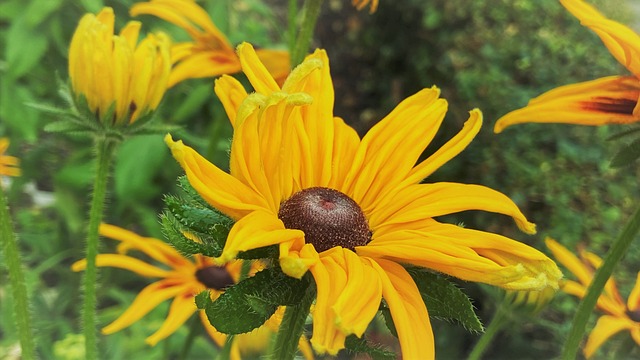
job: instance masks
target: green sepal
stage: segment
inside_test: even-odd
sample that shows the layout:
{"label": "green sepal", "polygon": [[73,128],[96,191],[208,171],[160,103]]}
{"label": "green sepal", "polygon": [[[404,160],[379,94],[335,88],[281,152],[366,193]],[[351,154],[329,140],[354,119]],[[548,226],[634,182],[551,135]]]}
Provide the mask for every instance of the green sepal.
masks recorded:
{"label": "green sepal", "polygon": [[291,306],[299,303],[303,298],[310,285],[308,275],[299,280],[285,275],[278,267],[262,270],[253,276],[241,281],[237,284],[228,288],[219,298],[207,305],[205,310],[211,324],[220,331],[227,334],[239,334],[248,332],[259,327],[274,314],[279,306]]}
{"label": "green sepal", "polygon": [[613,158],[611,162],[610,166],[614,168],[621,167],[629,165],[635,161],[640,157],[640,137],[628,144],[621,147]]}
{"label": "green sepal", "polygon": [[372,343],[364,338],[359,338],[354,335],[349,335],[345,340],[345,348],[352,352],[357,353],[364,353],[370,356],[374,360],[392,360],[396,359],[397,355],[396,353],[387,349],[383,346],[379,344]]}
{"label": "green sepal", "polygon": [[195,204],[199,204],[203,207],[209,208],[213,210],[213,208],[201,197],[191,185],[188,180],[187,176],[180,176],[178,179],[178,185],[180,189],[184,191],[187,200]]}
{"label": "green sepal", "polygon": [[202,254],[211,257],[217,257],[221,255],[222,251],[222,247],[217,240],[208,235],[191,231],[195,235],[202,241],[200,243],[186,237],[183,232],[184,228],[181,223],[176,220],[171,213],[165,212],[161,216],[161,225],[166,239],[179,251],[184,254],[190,255],[195,254]]}
{"label": "green sepal", "polygon": [[419,268],[408,268],[407,270],[415,282],[431,317],[461,324],[467,331],[478,333],[484,332],[484,327],[474,311],[474,307],[469,298],[462,290],[444,276]]}
{"label": "green sepal", "polygon": [[195,298],[195,303],[198,309],[205,309],[207,305],[211,303],[212,302],[210,296],[209,290],[205,290],[196,295]]}

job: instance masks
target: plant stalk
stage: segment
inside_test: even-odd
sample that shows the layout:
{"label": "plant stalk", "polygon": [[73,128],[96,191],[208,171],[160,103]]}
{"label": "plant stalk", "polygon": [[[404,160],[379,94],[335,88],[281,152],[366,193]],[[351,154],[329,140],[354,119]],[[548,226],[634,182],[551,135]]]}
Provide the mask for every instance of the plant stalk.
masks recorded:
{"label": "plant stalk", "polygon": [[302,11],[303,13],[303,18],[300,31],[299,32],[295,43],[295,47],[291,50],[291,67],[293,68],[300,64],[304,59],[309,49],[313,34],[320,12],[321,7],[323,0],[305,0]]}
{"label": "plant stalk", "polygon": [[90,207],[89,218],[89,222],[86,241],[86,269],[84,273],[83,283],[84,295],[82,321],[85,338],[85,353],[87,359],[97,359],[98,355],[96,325],[97,327],[96,314],[96,302],[97,274],[96,259],[99,248],[99,227],[102,220],[106,195],[109,172],[111,163],[116,145],[115,140],[104,137],[95,138],[96,164],[96,170]]}
{"label": "plant stalk", "polygon": [[273,352],[268,358],[272,360],[287,360],[294,359],[297,351],[300,338],[302,334],[305,322],[310,310],[311,305],[315,297],[315,290],[311,286],[307,291],[304,297],[300,303],[294,306],[287,306],[285,312],[284,316],[276,337],[273,348]]}
{"label": "plant stalk", "polygon": [[498,307],[490,323],[472,350],[467,360],[479,360],[493,340],[496,335],[503,329],[505,325],[509,323],[508,311],[506,305],[506,298]]}
{"label": "plant stalk", "polygon": [[4,257],[9,276],[14,305],[14,313],[21,349],[21,358],[27,360],[35,359],[35,348],[30,314],[28,297],[17,240],[16,234],[14,233],[7,201],[3,190],[0,185],[0,231],[1,241],[4,253]]}
{"label": "plant stalk", "polygon": [[584,335],[588,320],[606,283],[616,266],[627,251],[630,245],[635,238],[640,228],[640,206],[634,213],[629,221],[621,233],[612,245],[602,265],[598,268],[590,285],[587,290],[586,294],[579,305],[573,321],[572,326],[563,350],[561,358],[567,360],[572,360],[576,358],[579,345]]}

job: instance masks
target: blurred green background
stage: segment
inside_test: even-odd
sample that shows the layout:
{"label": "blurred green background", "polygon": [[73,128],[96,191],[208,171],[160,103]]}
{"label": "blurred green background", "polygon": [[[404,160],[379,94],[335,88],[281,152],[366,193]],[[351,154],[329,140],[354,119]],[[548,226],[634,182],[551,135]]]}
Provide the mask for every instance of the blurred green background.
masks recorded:
{"label": "blurred green background", "polygon": [[[473,107],[483,110],[486,125],[469,148],[427,180],[485,184],[512,197],[540,230],[534,237],[519,233],[509,218],[477,212],[452,215],[441,220],[508,235],[544,251],[544,236],[552,236],[571,249],[580,246],[603,256],[639,200],[637,165],[612,170],[608,163],[622,143],[606,139],[625,126],[593,127],[534,124],[515,126],[496,136],[491,129],[498,118],[509,111],[525,105],[529,99],[556,86],[627,72],[609,53],[595,34],[583,27],[555,0],[498,0],[476,1],[450,0],[381,0],[376,14],[355,10],[348,0],[326,0],[317,28],[314,46],[328,49],[336,93],[336,112],[362,134],[404,98],[425,87],[438,86],[449,103],[449,113],[435,142],[425,151],[425,157],[457,132]],[[46,133],[41,129],[55,118],[28,107],[27,103],[59,104],[58,83],[67,81],[67,47],[78,20],[86,12],[97,12],[104,4],[115,8],[118,30],[128,19],[129,0],[4,0],[0,5],[0,135],[11,138],[9,153],[22,159],[23,176],[5,181],[15,226],[20,238],[40,353],[43,359],[73,359],[79,344],[79,274],[71,272],[68,265],[83,256],[87,204],[92,177],[91,142],[80,137]],[[157,134],[129,139],[120,146],[115,164],[105,221],[145,234],[161,238],[157,215],[162,207],[162,194],[175,191],[175,178],[182,173]],[[219,166],[226,167],[231,129],[213,90],[211,79],[185,81],[168,92],[157,120],[183,127],[175,136],[183,139]],[[245,40],[264,47],[286,45],[286,0],[209,0],[200,2],[234,44]],[[534,359],[558,356],[577,301],[560,293],[541,317],[523,319],[520,325],[500,335],[486,357]],[[168,309],[167,303],[124,331],[103,338],[106,358],[176,358],[188,333],[188,326],[152,349],[142,341],[159,327]],[[148,280],[120,270],[101,270],[100,319],[104,325],[122,312]],[[479,337],[454,325],[433,321],[438,359],[463,358]],[[4,267],[0,267],[0,355],[10,358],[17,346]],[[640,30],[640,10],[628,0],[592,0],[606,15]],[[459,283],[473,299],[483,322],[488,323],[502,295],[499,291],[475,284]],[[615,274],[626,298],[640,268],[640,247],[632,247]],[[142,17],[144,30],[164,29],[176,40],[187,40],[184,31],[151,17]],[[210,358],[216,347],[202,335],[191,350],[191,358]],[[598,354],[607,359],[625,335],[620,335]],[[113,243],[105,239],[102,250],[113,250]]]}

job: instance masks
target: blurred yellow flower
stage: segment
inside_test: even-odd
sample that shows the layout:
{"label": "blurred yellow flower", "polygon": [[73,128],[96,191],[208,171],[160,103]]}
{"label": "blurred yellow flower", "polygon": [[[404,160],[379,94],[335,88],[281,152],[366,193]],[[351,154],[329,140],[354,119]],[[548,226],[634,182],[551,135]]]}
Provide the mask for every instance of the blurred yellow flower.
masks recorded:
{"label": "blurred yellow flower", "polygon": [[217,79],[215,89],[234,127],[230,158],[230,174],[219,169],[181,141],[174,142],[169,134],[165,139],[194,189],[213,206],[236,220],[220,257],[214,260],[220,264],[234,259],[239,252],[275,244],[280,247],[280,265],[286,274],[299,278],[310,270],[317,285],[312,344],[317,352],[335,355],[344,345],[345,337],[351,334],[361,337],[377,311],[383,297],[390,309],[398,334],[404,358],[430,358],[434,356],[434,343],[427,310],[416,285],[402,264],[410,264],[435,270],[466,280],[486,283],[516,290],[540,290],[548,287],[557,288],[561,274],[553,261],[540,252],[521,243],[499,235],[437,222],[434,217],[466,210],[483,210],[509,215],[526,233],[535,233],[535,228],[508,197],[487,187],[452,183],[419,184],[422,180],[463,150],[479,131],[482,120],[480,111],[473,110],[462,131],[426,160],[414,166],[425,148],[434,137],[447,111],[447,102],[439,97],[438,88],[425,89],[405,100],[369,131],[363,139],[341,119],[333,116],[334,91],[326,51],[318,50],[295,69],[280,88],[250,45],[245,43],[237,47],[243,70],[257,93],[249,95],[239,82],[228,75]]}
{"label": "blurred yellow flower", "polygon": [[[192,0],[152,0],[135,4],[130,9],[131,16],[136,16],[145,14],[159,17],[184,29],[192,39],[192,41],[173,45],[171,52],[171,59],[173,66],[169,80],[169,88],[184,80],[194,78],[214,77],[224,74],[233,74],[241,71],[241,65],[232,45],[226,37],[215,25],[205,10]],[[275,78],[284,81],[290,70],[289,52],[285,51],[262,49],[257,51],[261,59]]]}
{"label": "blurred yellow flower", "polygon": [[0,175],[13,176],[20,176],[21,174],[20,168],[18,167],[19,163],[19,159],[13,156],[5,155],[10,143],[8,138],[0,138]]}
{"label": "blurred yellow flower", "polygon": [[376,12],[378,4],[378,0],[352,0],[352,4],[359,10],[361,10],[365,7],[370,4],[370,13]]}
{"label": "blurred yellow flower", "polygon": [[[623,330],[628,330],[634,341],[640,346],[640,271],[637,275],[636,283],[627,300],[626,305],[618,290],[615,280],[611,277],[606,284],[603,292],[597,300],[597,308],[605,314],[600,317],[592,331],[583,350],[585,357],[590,358],[610,337]],[[548,238],[545,242],[559,263],[563,264],[579,281],[564,280],[561,286],[562,291],[579,298],[583,298],[593,278],[596,269],[600,267],[602,260],[595,254],[585,251],[580,251],[580,259],[570,251],[554,240]]]}
{"label": "blurred yellow flower", "polygon": [[166,90],[170,69],[170,42],[167,36],[161,33],[148,35],[138,45],[138,39],[141,23],[134,21],[130,22],[120,31],[119,35],[114,35],[114,14],[112,8],[106,7],[96,15],[87,13],[80,21],[71,41],[69,52],[69,72],[73,91],[77,99],[84,98],[91,112],[105,124],[114,125],[130,124],[157,108]]}
{"label": "blurred yellow flower", "polygon": [[[145,277],[161,278],[143,289],[123,314],[101,331],[104,335],[112,334],[125,328],[136,322],[165,300],[173,298],[166,320],[157,331],[145,340],[149,345],[153,346],[173,333],[197,312],[207,332],[218,346],[224,346],[227,335],[219,332],[210,324],[204,310],[197,310],[194,297],[208,288],[213,300],[217,299],[225,288],[238,282],[242,265],[242,261],[234,261],[222,266],[215,265],[212,258],[196,254],[190,259],[183,256],[174,248],[162,241],[154,238],[142,237],[130,231],[112,225],[102,224],[100,228],[100,235],[122,242],[117,246],[118,254],[98,254],[96,261],[98,267],[114,267],[128,270]],[[249,333],[234,336],[231,352],[232,359],[239,359],[241,355],[264,351],[272,334],[276,332],[282,319],[283,308],[281,308],[261,327]],[[158,267],[124,254],[131,250],[137,250],[165,266]],[[305,339],[300,338],[300,348],[307,359],[313,358],[310,348]],[[80,271],[85,269],[87,261],[83,259],[72,264],[73,271]],[[251,267],[253,272],[263,268],[258,262]]]}
{"label": "blurred yellow flower", "polygon": [[563,86],[549,91],[530,101],[526,107],[510,112],[498,120],[493,129],[497,134],[510,125],[530,122],[537,123],[564,123],[586,125],[624,124],[640,121],[640,106],[638,102],[640,95],[640,36],[628,27],[606,18],[593,7],[581,0],[561,0],[562,4],[587,27],[594,31],[598,35],[614,57],[635,76],[612,76],[585,82]]}

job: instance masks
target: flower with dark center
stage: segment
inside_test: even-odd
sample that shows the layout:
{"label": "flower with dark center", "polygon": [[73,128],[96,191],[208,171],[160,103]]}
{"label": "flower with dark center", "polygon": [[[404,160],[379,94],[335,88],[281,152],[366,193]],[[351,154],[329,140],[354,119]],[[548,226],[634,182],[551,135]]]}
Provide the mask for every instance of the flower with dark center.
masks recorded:
{"label": "flower with dark center", "polygon": [[195,273],[196,279],[205,286],[210,289],[219,290],[223,290],[228,287],[236,283],[226,268],[221,266],[213,265],[198,269]]}
{"label": "flower with dark center", "polygon": [[[636,282],[626,302],[619,293],[615,279],[611,277],[608,281],[596,304],[597,309],[604,314],[597,321],[589,336],[583,351],[586,358],[590,358],[609,338],[623,330],[628,330],[633,340],[640,346],[640,272],[638,272]],[[578,281],[570,280],[564,280],[561,286],[562,291],[582,299],[585,295],[597,269],[602,265],[602,259],[595,254],[585,251],[580,251],[580,258],[559,243],[551,239],[546,239],[547,246],[552,252],[557,261],[563,265],[576,277]]]}
{"label": "flower with dark center", "polygon": [[312,345],[317,352],[335,355],[343,347],[347,335],[361,336],[377,312],[383,297],[389,307],[405,359],[434,357],[434,343],[427,310],[416,285],[402,264],[409,264],[445,273],[465,280],[483,282],[514,290],[538,290],[557,287],[561,274],[553,261],[539,251],[516,241],[495,234],[437,222],[434,217],[467,210],[485,210],[511,216],[523,231],[534,234],[535,228],[508,197],[487,187],[452,183],[420,183],[466,147],[481,128],[482,118],[479,110],[472,110],[461,132],[423,162],[417,160],[435,135],[447,111],[447,104],[436,87],[424,89],[401,103],[362,138],[333,113],[334,95],[327,54],[319,49],[293,70],[281,88],[260,61],[252,46],[245,43],[237,48],[244,71],[256,92],[249,95],[238,80],[226,75],[217,80],[215,88],[234,128],[230,159],[230,173],[221,170],[180,141],[175,142],[169,134],[165,139],[194,189],[210,204],[236,221],[229,234],[221,255],[214,260],[221,264],[234,259],[239,252],[278,244],[280,268],[288,275],[299,279],[310,270],[316,283],[317,296],[314,308]]}

